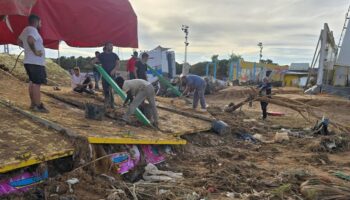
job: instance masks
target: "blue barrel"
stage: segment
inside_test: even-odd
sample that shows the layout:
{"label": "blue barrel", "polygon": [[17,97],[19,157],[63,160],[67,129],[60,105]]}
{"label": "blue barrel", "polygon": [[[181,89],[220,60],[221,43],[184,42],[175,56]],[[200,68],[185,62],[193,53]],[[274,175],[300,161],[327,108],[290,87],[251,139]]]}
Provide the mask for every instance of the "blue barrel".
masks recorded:
{"label": "blue barrel", "polygon": [[231,133],[231,127],[227,124],[224,122],[220,120],[216,120],[218,121],[213,121],[212,124],[212,130],[216,133],[220,135],[232,134]]}

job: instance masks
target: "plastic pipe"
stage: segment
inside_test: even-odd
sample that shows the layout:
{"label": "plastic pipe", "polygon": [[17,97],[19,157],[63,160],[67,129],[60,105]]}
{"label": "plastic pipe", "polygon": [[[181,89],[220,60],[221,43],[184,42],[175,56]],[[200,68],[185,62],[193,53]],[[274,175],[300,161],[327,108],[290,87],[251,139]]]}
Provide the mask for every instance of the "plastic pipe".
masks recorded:
{"label": "plastic pipe", "polygon": [[181,92],[172,85],[171,84],[171,83],[164,78],[161,74],[151,67],[147,65],[147,67],[153,74],[153,75],[157,76],[160,82],[165,85],[169,87],[176,95],[180,97],[182,94]]}
{"label": "plastic pipe", "polygon": [[[115,82],[103,68],[99,65],[95,65],[98,71],[102,76],[114,90],[122,99],[123,101],[126,99],[126,95],[125,93]],[[145,125],[151,125],[150,121],[145,117],[141,111],[137,108],[135,112],[135,114],[139,121],[143,123]]]}

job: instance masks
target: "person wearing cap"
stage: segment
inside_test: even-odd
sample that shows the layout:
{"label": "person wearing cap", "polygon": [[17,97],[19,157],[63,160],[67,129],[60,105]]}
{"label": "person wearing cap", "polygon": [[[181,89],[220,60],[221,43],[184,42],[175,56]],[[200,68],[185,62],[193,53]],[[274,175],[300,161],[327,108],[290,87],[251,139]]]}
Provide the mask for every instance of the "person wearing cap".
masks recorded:
{"label": "person wearing cap", "polygon": [[148,81],[147,76],[147,63],[149,56],[147,53],[143,53],[141,57],[141,60],[137,61],[136,64],[136,73],[137,77],[135,78],[139,79],[142,79]]}
{"label": "person wearing cap", "polygon": [[200,100],[201,107],[203,111],[206,110],[207,104],[206,106],[205,96],[204,96],[206,85],[206,81],[202,78],[200,76],[194,75],[181,75],[181,83],[185,88],[184,93],[183,91],[183,96],[187,96],[191,91],[194,91],[193,104],[193,108],[196,109],[198,105],[198,104]]}
{"label": "person wearing cap", "polygon": [[[101,64],[103,69],[114,79],[116,77],[117,73],[117,69],[119,68],[120,64],[120,60],[118,56],[118,55],[113,52],[113,45],[110,41],[105,44],[104,50],[105,49],[103,52],[99,54],[98,59],[98,60]],[[102,83],[104,98],[105,107],[113,109],[114,107],[114,95],[112,88],[105,79],[102,79]]]}
{"label": "person wearing cap", "polygon": [[72,76],[71,81],[71,86],[74,92],[82,93],[84,92],[90,94],[94,94],[93,90],[93,84],[91,79],[87,74],[83,75],[80,71],[80,68],[78,67],[74,67]]}
{"label": "person wearing cap", "polygon": [[124,106],[129,105],[127,112],[123,117],[124,121],[129,121],[129,117],[133,114],[135,113],[136,108],[137,108],[145,101],[143,100],[147,100],[150,106],[151,110],[151,121],[156,128],[158,125],[158,112],[156,107],[155,98],[155,92],[152,84],[142,79],[125,80],[121,77],[117,77],[115,81],[116,81],[117,85],[121,88],[126,92],[127,96],[124,102]]}
{"label": "person wearing cap", "polygon": [[133,54],[129,60],[128,59],[127,66],[127,71],[129,74],[129,78],[130,80],[135,79],[136,79],[135,68],[136,62],[137,62],[138,52],[134,51]]}
{"label": "person wearing cap", "polygon": [[[270,80],[270,76],[272,71],[271,70],[267,70],[269,71],[266,71],[266,75],[263,79],[263,82],[258,86],[259,92],[259,96],[264,97],[272,98],[271,97],[272,89],[272,85]],[[260,101],[262,112],[262,119],[265,120],[266,120],[267,116],[267,112],[268,102],[264,101]]]}

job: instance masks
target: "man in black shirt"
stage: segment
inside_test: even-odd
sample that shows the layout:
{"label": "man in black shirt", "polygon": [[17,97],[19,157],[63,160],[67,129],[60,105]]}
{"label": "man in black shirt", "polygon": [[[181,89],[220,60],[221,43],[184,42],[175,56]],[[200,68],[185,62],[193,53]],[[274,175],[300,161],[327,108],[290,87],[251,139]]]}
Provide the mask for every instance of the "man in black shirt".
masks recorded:
{"label": "man in black shirt", "polygon": [[148,81],[147,78],[147,63],[149,56],[147,53],[143,53],[142,56],[141,60],[137,61],[136,64],[136,71],[137,79],[142,79]]}
{"label": "man in black shirt", "polygon": [[[109,42],[105,45],[106,50],[98,56],[98,59],[105,71],[114,79],[117,73],[117,69],[118,69],[120,64],[120,60],[117,54],[113,53],[113,44]],[[105,79],[103,79],[102,82],[104,96],[105,100],[105,104],[106,108],[114,108],[114,100],[113,91],[111,87]]]}

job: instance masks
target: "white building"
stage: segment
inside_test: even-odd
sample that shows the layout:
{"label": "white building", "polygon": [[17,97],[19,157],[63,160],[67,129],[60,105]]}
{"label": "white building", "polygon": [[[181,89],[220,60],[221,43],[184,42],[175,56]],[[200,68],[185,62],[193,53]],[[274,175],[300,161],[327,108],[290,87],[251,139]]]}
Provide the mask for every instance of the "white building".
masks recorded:
{"label": "white building", "polygon": [[[170,51],[169,52],[170,48],[164,48],[160,46],[159,46],[154,49],[147,52],[149,55],[149,59],[147,64],[151,67],[155,69],[166,78],[173,78],[176,74],[175,51]],[[148,72],[148,77],[150,82],[154,82],[154,81],[158,80],[158,78],[152,74],[152,73],[149,69]]]}

